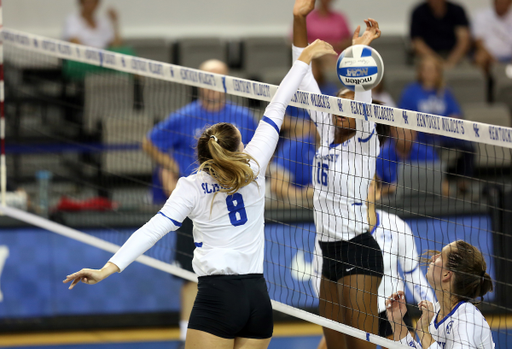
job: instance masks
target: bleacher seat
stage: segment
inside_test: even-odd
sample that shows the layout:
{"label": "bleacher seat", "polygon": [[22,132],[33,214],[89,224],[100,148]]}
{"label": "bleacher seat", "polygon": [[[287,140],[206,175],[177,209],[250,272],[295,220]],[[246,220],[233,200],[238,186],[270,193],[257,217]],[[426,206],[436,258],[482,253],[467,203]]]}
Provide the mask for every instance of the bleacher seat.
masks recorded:
{"label": "bleacher seat", "polygon": [[452,91],[456,99],[459,104],[468,103],[482,103],[486,101],[486,82],[485,77],[481,71],[475,67],[462,65],[461,67],[456,68],[445,71],[445,76],[446,84]]}
{"label": "bleacher seat", "polygon": [[143,91],[144,111],[155,120],[159,121],[168,117],[170,113],[175,111],[184,106],[192,101],[192,87],[183,84],[179,84],[167,81],[148,78],[143,79]]}
{"label": "bleacher seat", "polygon": [[291,65],[291,48],[287,39],[283,37],[251,37],[243,39],[243,62],[242,66],[249,78],[256,79],[262,79],[261,76],[265,74],[265,71],[273,70],[274,72],[277,70],[288,71]]}
{"label": "bleacher seat", "polygon": [[167,40],[162,38],[144,38],[142,39],[128,39],[124,40],[124,44],[130,47],[134,50],[137,57],[139,57],[167,63],[173,62],[171,46]]}
{"label": "bleacher seat", "polygon": [[406,38],[402,36],[383,36],[374,42],[370,45],[377,50],[381,56],[384,62],[385,67],[396,66],[405,66],[409,64],[409,56]]}
{"label": "bleacher seat", "polygon": [[56,175],[64,177],[73,175],[73,172],[68,165],[68,161],[72,158],[76,161],[77,155],[75,154],[38,153],[40,154],[7,154],[6,159],[7,177],[10,178],[16,179],[16,181],[31,180],[29,179],[35,180],[36,172],[42,170],[46,170],[50,171]]}
{"label": "bleacher seat", "polygon": [[399,163],[398,168],[398,179],[396,192],[395,194],[397,198],[402,198],[406,196],[442,196],[442,186],[445,167],[446,167],[444,163],[440,161],[434,161],[432,162],[413,162]]}
{"label": "bleacher seat", "polygon": [[[149,175],[152,171],[152,162],[150,158],[140,147],[141,142],[147,133],[153,126],[153,120],[148,115],[131,113],[133,114],[117,118],[109,118],[102,121],[102,142],[105,146],[115,148],[103,151],[101,155],[101,169],[105,175]],[[127,146],[138,146],[138,149],[115,149]]]}
{"label": "bleacher seat", "polygon": [[269,68],[262,70],[263,71],[259,74],[259,78],[262,80],[261,81],[266,83],[275,85],[279,85],[289,70],[290,69],[284,68]]}
{"label": "bleacher seat", "polygon": [[184,38],[177,40],[176,45],[177,54],[175,63],[180,65],[197,69],[204,61],[211,59],[217,59],[227,63],[227,43],[222,39],[213,37],[209,38]]}
{"label": "bleacher seat", "polygon": [[[467,103],[462,106],[465,118],[467,120],[495,125],[500,126],[511,127],[512,125],[509,111],[506,105],[497,103],[491,105],[484,103]],[[475,163],[477,167],[503,167],[510,166],[512,163],[511,149],[479,143],[477,143],[477,153]]]}
{"label": "bleacher seat", "polygon": [[492,72],[494,79],[495,83],[494,90],[494,101],[506,104],[512,114],[512,65],[499,64],[495,64]]}
{"label": "bleacher seat", "polygon": [[403,67],[389,67],[385,68],[384,78],[385,82],[386,90],[389,92],[393,99],[398,105],[402,92],[406,86],[415,81],[416,81],[416,72],[415,68],[402,66]]}
{"label": "bleacher seat", "polygon": [[86,76],[85,81],[85,95],[83,123],[84,129],[87,133],[93,133],[97,131],[98,122],[107,115],[121,115],[129,113],[133,110],[134,100],[134,77],[127,74],[118,74],[104,73],[102,74],[91,74]]}

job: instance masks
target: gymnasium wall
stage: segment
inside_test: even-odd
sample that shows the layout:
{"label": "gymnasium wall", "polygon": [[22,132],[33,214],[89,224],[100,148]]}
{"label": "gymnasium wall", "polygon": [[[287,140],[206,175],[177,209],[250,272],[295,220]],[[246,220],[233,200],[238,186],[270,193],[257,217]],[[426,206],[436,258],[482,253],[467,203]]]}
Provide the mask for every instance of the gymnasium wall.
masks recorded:
{"label": "gymnasium wall", "polygon": [[[0,248],[9,252],[0,256],[0,322],[0,333],[3,325],[13,326],[17,320],[20,325],[30,323],[30,319],[60,316],[83,316],[143,313],[178,313],[181,280],[163,272],[135,262],[122,273],[114,275],[94,287],[80,284],[71,291],[61,282],[68,274],[84,267],[99,268],[111,257],[110,253],[68,238],[34,227],[13,228],[0,228]],[[313,296],[316,279],[312,277],[312,248],[315,242],[315,228],[312,222],[297,222],[290,224],[267,223],[265,227],[266,244],[265,253],[265,276],[271,298],[292,306],[316,309],[319,300]],[[494,253],[491,231],[492,219],[488,214],[468,216],[451,216],[440,219],[407,219],[415,237],[419,253],[434,249],[440,249],[445,242],[463,239],[479,247],[484,253],[490,276],[496,280],[496,263],[491,257]],[[175,233],[169,233],[146,254],[163,261],[172,261],[175,244]],[[90,235],[118,243],[123,243],[136,228],[120,228],[117,233],[109,229],[81,229]],[[485,297],[486,301],[495,302],[495,295],[494,291]],[[412,296],[407,290],[407,298],[410,303],[414,303]]]}
{"label": "gymnasium wall", "polygon": [[[103,0],[103,10],[111,5],[119,11],[123,37],[159,37],[172,38],[184,36],[212,36],[233,37],[267,35],[276,36],[289,35],[292,18],[291,13],[294,0],[260,0],[256,1],[240,0],[191,0],[187,1],[169,0]],[[4,25],[7,27],[53,37],[59,37],[65,16],[76,8],[76,0],[3,0]],[[358,1],[334,0],[334,7],[346,13],[353,27],[362,22],[363,18],[372,17],[378,19],[384,34],[406,34],[408,30],[409,12],[419,1],[401,0],[362,0]],[[468,14],[481,7],[491,3],[491,0],[466,0],[458,2],[464,4]]]}

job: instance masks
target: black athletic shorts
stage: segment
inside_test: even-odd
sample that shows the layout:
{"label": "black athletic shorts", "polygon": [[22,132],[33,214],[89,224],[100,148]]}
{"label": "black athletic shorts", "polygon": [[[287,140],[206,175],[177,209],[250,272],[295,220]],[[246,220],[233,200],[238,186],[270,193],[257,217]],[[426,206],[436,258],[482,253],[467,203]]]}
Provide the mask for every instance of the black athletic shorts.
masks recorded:
{"label": "black athletic shorts", "polygon": [[[379,313],[379,330],[378,335],[383,337],[387,337],[393,334],[392,328],[387,318],[386,311],[384,311]],[[404,322],[410,331],[413,330],[412,320],[410,316],[408,311],[404,316],[403,318]]]}
{"label": "black athletic shorts", "polygon": [[192,221],[188,217],[182,222],[182,226],[176,231],[177,236],[176,239],[175,262],[179,267],[189,271],[193,272],[192,262],[193,258],[193,253],[195,248],[193,234],[193,225]]}
{"label": "black athletic shorts", "polygon": [[328,279],[336,282],[345,276],[354,275],[366,275],[383,277],[383,256],[380,247],[371,234],[367,232],[359,235],[348,241],[324,242],[320,241],[319,243],[322,250],[323,258],[322,275]]}
{"label": "black athletic shorts", "polygon": [[203,276],[198,278],[198,293],[190,317],[188,328],[206,332],[222,338],[231,339],[238,337],[257,339],[266,339],[271,337],[273,333],[273,316],[271,304],[265,280],[262,274],[248,274],[246,275],[221,275]]}

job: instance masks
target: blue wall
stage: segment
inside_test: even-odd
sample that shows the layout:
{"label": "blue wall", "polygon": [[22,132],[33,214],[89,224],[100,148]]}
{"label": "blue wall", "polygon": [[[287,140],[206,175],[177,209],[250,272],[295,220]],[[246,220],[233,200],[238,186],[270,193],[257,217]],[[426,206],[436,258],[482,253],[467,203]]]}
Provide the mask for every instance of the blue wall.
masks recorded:
{"label": "blue wall", "polygon": [[[70,292],[62,282],[66,275],[84,267],[99,268],[110,258],[111,254],[65,237],[36,228],[0,230],[0,246],[8,246],[9,254],[0,277],[0,288],[3,293],[3,300],[0,304],[0,318],[22,318],[46,316],[107,314],[179,311],[179,293],[182,280],[136,262],[121,274],[117,274],[95,286],[79,285]],[[266,226],[265,274],[272,298],[291,305],[303,307],[317,307],[318,301],[312,288],[311,270],[312,252],[315,236],[313,223],[295,224],[270,224]],[[491,222],[488,216],[447,218],[443,221],[433,220],[410,220],[409,224],[417,238],[418,250],[423,251],[429,249],[439,249],[448,242],[461,238],[480,247],[486,256],[491,276],[494,277],[494,266],[490,257],[492,250]],[[165,261],[172,261],[175,235],[170,232],[147,254]],[[92,235],[120,244],[125,241],[134,229],[127,229],[117,232],[109,229],[84,231]]]}

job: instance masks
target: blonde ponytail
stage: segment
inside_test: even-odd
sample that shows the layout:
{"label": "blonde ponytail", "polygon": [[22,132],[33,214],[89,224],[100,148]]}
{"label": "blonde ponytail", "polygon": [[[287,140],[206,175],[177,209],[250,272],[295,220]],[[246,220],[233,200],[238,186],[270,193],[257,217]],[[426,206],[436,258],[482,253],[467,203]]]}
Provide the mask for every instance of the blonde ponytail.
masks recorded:
{"label": "blonde ponytail", "polygon": [[212,126],[205,130],[199,139],[198,144],[198,159],[200,164],[199,171],[203,171],[207,173],[217,181],[221,187],[221,192],[225,192],[229,195],[234,194],[243,187],[253,182],[258,175],[250,166],[249,162],[252,160],[257,163],[249,154],[238,151],[241,140],[238,132],[234,125],[227,123],[220,123]]}

